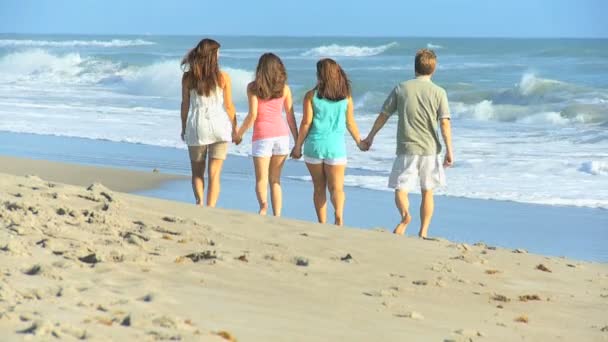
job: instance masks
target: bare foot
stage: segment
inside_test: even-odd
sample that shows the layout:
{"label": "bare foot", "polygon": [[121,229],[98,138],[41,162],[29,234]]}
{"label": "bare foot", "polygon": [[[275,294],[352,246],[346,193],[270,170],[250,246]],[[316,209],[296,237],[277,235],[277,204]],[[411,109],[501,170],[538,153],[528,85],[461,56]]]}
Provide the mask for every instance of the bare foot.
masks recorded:
{"label": "bare foot", "polygon": [[333,223],[337,226],[343,226],[343,219],[341,218],[335,217],[335,222]]}
{"label": "bare foot", "polygon": [[408,214],[410,213],[406,213],[406,215],[401,221],[395,228],[393,232],[395,234],[400,235],[404,235],[407,227],[408,225],[411,221],[411,215]]}
{"label": "bare foot", "polygon": [[259,215],[266,216],[267,214],[268,207],[267,203],[263,203],[261,206],[260,204]]}
{"label": "bare foot", "polygon": [[204,207],[204,204],[201,202],[197,202],[196,205],[198,207]]}
{"label": "bare foot", "polygon": [[424,230],[421,229],[418,235],[420,238],[425,240],[430,239],[427,236],[427,231],[426,229]]}

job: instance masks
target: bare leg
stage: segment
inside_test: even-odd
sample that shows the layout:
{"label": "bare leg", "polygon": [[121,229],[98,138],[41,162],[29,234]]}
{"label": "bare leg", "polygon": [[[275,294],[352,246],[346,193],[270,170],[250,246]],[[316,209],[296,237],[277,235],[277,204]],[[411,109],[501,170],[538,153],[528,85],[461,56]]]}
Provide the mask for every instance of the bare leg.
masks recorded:
{"label": "bare leg", "polygon": [[271,158],[269,157],[254,157],[254,164],[256,179],[256,187],[255,189],[257,198],[259,205],[259,215],[266,215],[268,207],[267,201],[268,183],[268,173],[269,165]]}
{"label": "bare leg", "polygon": [[409,200],[407,191],[399,190],[395,190],[395,203],[401,217],[400,221],[395,228],[393,232],[398,235],[404,235],[408,225],[411,220],[411,216],[409,213]]}
{"label": "bare leg", "polygon": [[205,165],[205,161],[199,162],[195,162],[191,161],[192,179],[192,186],[197,206],[203,206],[204,190],[204,181]]}
{"label": "bare leg", "polygon": [[344,183],[345,165],[329,165],[325,164],[325,173],[327,177],[328,188],[331,196],[331,201],[335,211],[335,225],[342,226],[343,224],[343,214],[345,198],[344,187]]}
{"label": "bare leg", "polygon": [[420,209],[421,221],[421,225],[420,229],[419,236],[426,239],[429,226],[431,222],[431,219],[433,215],[434,208],[434,204],[433,191],[431,190],[422,190],[422,200]]}
{"label": "bare leg", "polygon": [[285,162],[287,155],[274,155],[270,160],[269,175],[269,179],[271,190],[271,198],[273,213],[277,217],[281,216],[282,204],[282,192],[280,180],[281,178],[281,172]]}
{"label": "bare leg", "polygon": [[324,172],[323,168],[323,164],[312,164],[306,163],[308,169],[311,175],[313,182],[314,190],[313,199],[315,208],[319,223],[326,223],[326,193],[327,181]]}
{"label": "bare leg", "polygon": [[211,159],[210,157],[209,162],[208,175],[208,179],[209,185],[207,193],[207,205],[210,207],[215,207],[220,193],[220,180],[221,172],[224,160],[220,159]]}

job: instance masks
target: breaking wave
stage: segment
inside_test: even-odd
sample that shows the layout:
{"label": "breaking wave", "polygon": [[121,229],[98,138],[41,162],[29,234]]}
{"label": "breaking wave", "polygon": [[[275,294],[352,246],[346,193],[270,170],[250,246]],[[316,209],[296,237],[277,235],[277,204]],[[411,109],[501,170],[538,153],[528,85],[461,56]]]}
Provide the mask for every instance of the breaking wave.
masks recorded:
{"label": "breaking wave", "polygon": [[393,48],[399,45],[395,42],[391,42],[391,43],[375,47],[361,46],[346,46],[334,44],[325,46],[316,47],[307,51],[302,54],[303,56],[326,57],[366,57],[379,55],[392,48]]}

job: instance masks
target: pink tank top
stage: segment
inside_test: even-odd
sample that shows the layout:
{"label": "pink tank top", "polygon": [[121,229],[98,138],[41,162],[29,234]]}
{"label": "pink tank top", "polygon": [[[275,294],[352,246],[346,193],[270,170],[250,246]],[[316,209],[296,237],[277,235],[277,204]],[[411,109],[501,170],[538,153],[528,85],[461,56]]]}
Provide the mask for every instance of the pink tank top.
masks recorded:
{"label": "pink tank top", "polygon": [[258,99],[258,114],[255,122],[254,123],[253,136],[252,141],[270,138],[289,136],[289,129],[287,124],[282,115],[284,101],[284,97],[267,100]]}

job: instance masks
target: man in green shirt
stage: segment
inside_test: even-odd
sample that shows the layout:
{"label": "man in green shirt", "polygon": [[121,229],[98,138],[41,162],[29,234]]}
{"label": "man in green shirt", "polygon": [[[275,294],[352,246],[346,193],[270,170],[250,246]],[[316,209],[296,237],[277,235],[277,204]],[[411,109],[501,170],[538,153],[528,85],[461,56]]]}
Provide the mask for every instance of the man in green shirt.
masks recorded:
{"label": "man in green shirt", "polygon": [[[421,221],[419,236],[426,239],[434,208],[433,189],[445,185],[445,174],[443,168],[452,166],[454,161],[452,148],[450,118],[447,96],[444,89],[434,84],[431,79],[436,67],[436,55],[431,49],[421,49],[415,54],[415,78],[401,83],[390,92],[367,138],[362,141],[362,148],[369,149],[375,136],[392,114],[398,113],[396,157],[388,183],[389,188],[395,189],[395,202],[401,216],[401,220],[394,230],[395,234],[403,235],[410,221],[408,192],[415,188],[418,178],[422,194],[422,201],[420,209]],[[438,123],[440,123],[442,136],[446,146],[445,157],[442,164],[440,157],[442,147],[438,135]]]}

